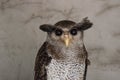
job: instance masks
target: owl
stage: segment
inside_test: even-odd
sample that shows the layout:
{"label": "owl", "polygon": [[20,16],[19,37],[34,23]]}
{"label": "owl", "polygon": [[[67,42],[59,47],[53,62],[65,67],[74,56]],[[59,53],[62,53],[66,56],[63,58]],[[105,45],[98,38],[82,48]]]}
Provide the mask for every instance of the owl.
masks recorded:
{"label": "owl", "polygon": [[84,45],[83,39],[84,35],[84,30],[90,29],[93,24],[85,17],[80,23],[73,22],[75,21],[67,20],[63,20],[58,22],[53,25],[49,24],[44,24],[40,26],[40,29],[45,32],[47,32],[47,36],[46,40],[41,47],[38,52],[37,57],[36,55],[35,66],[35,71],[34,80],[86,80],[87,67],[90,63],[90,61],[88,59],[88,55],[86,49]]}

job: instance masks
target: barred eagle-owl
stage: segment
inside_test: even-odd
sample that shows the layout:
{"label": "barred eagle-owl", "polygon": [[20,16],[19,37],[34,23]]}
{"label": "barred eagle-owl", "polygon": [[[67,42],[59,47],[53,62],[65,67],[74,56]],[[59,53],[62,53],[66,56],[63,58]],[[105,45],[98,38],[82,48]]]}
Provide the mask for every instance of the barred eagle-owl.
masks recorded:
{"label": "barred eagle-owl", "polygon": [[86,18],[85,18],[79,23],[77,23],[70,20],[64,20],[60,21],[53,25],[48,24],[44,24],[40,26],[40,29],[45,32],[47,32],[47,38],[46,40],[39,50],[37,56],[36,55],[35,68],[35,73],[34,80],[85,80],[86,78],[87,65],[90,63],[88,59],[88,55],[86,49],[84,45],[83,38],[84,34],[83,36],[84,29],[85,30],[89,29],[92,25],[92,23]]}

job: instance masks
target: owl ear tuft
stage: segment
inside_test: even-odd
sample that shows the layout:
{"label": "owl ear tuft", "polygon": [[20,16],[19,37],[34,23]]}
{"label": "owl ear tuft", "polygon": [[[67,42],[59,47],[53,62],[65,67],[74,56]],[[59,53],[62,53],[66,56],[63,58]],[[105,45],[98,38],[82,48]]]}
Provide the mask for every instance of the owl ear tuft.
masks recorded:
{"label": "owl ear tuft", "polygon": [[81,31],[86,30],[92,27],[93,23],[88,20],[88,17],[85,17],[82,22],[78,23],[77,26],[79,29],[79,30],[83,30]]}
{"label": "owl ear tuft", "polygon": [[54,26],[49,24],[44,24],[40,26],[40,29],[43,31],[48,32],[52,32],[54,28]]}

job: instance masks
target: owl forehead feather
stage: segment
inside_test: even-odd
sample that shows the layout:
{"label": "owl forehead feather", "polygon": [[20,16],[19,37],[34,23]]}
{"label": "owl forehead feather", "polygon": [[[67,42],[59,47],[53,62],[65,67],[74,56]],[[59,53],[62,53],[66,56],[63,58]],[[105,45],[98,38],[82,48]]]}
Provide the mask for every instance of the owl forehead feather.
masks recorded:
{"label": "owl forehead feather", "polygon": [[72,21],[68,20],[64,20],[57,22],[55,25],[55,26],[63,28],[68,28],[73,27],[76,23]]}

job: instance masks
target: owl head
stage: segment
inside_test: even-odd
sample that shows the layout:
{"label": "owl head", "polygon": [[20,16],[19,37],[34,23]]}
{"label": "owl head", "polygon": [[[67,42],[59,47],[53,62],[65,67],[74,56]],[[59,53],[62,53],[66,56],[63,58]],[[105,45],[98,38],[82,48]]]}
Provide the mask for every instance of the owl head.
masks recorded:
{"label": "owl head", "polygon": [[40,26],[40,29],[43,31],[48,33],[48,37],[51,42],[55,43],[55,42],[59,44],[63,44],[64,46],[68,47],[73,44],[76,43],[78,43],[83,40],[83,34],[84,30],[86,30],[90,28],[91,28],[92,24],[93,25],[87,18],[88,17],[84,18],[80,23],[77,23],[73,21],[67,20],[63,20],[58,22],[53,25],[49,24],[44,24]]}

